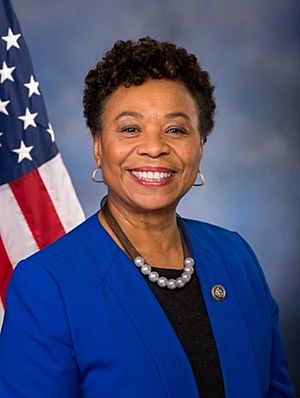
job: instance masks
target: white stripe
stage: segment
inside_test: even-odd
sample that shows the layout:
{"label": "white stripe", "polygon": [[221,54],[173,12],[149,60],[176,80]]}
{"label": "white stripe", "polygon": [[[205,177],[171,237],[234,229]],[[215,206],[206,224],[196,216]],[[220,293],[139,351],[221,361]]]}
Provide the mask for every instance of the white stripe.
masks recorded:
{"label": "white stripe", "polygon": [[7,254],[13,267],[15,267],[16,263],[22,259],[27,257],[35,252],[39,249],[21,210],[8,184],[0,185],[0,207],[1,211],[0,228],[0,235]]}
{"label": "white stripe", "polygon": [[72,229],[79,224],[84,221],[84,214],[77,197],[69,175],[62,160],[61,155],[59,154],[52,159],[38,168],[38,170],[51,199],[66,232]]}
{"label": "white stripe", "polygon": [[1,298],[0,301],[0,332],[1,330],[1,329],[3,322],[4,313],[4,309]]}

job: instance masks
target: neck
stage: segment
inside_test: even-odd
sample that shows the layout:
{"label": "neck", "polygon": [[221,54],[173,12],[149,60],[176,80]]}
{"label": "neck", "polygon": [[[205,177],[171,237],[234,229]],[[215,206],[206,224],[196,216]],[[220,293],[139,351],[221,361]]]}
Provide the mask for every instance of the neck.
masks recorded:
{"label": "neck", "polygon": [[[151,265],[164,268],[170,268],[179,269],[183,267],[183,253],[180,235],[176,220],[176,208],[172,209],[160,211],[138,212],[122,207],[108,199],[108,203],[109,209],[113,216],[132,244],[135,248]],[[100,222],[107,231],[119,246],[123,249],[122,243],[111,229],[105,219],[101,212],[99,218]]]}

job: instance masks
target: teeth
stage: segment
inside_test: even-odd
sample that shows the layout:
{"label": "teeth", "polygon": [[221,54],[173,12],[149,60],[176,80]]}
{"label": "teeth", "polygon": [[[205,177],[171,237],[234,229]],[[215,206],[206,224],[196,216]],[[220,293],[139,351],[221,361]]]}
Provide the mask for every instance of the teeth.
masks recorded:
{"label": "teeth", "polygon": [[157,172],[149,171],[137,171],[133,170],[131,171],[134,176],[140,179],[148,180],[153,181],[157,181],[166,178],[170,178],[172,174],[173,173],[161,172],[155,171]]}

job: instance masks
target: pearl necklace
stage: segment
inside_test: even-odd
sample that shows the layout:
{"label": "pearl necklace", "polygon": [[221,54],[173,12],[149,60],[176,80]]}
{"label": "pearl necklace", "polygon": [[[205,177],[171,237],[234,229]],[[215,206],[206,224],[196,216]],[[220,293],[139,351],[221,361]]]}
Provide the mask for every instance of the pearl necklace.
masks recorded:
{"label": "pearl necklace", "polygon": [[153,283],[157,283],[158,287],[164,288],[166,287],[171,290],[178,288],[182,288],[190,281],[194,271],[194,260],[188,253],[188,249],[184,237],[184,233],[181,228],[179,228],[184,254],[185,255],[183,271],[180,276],[175,279],[171,278],[169,279],[163,276],[160,276],[158,272],[152,270],[151,266],[145,262],[145,259],[139,254],[117,222],[110,210],[107,204],[107,199],[105,196],[101,202],[101,210],[108,224],[119,240],[136,267],[140,269],[141,273],[147,277]]}
{"label": "pearl necklace", "polygon": [[163,276],[160,276],[158,272],[152,270],[151,266],[145,262],[144,258],[140,256],[136,256],[133,261],[135,265],[139,268],[142,274],[148,276],[149,280],[154,283],[157,283],[158,286],[163,288],[166,287],[171,290],[184,287],[191,279],[192,275],[194,272],[194,258],[190,257],[185,258],[184,263],[184,267],[183,271],[180,276],[175,279],[170,278],[170,280]]}

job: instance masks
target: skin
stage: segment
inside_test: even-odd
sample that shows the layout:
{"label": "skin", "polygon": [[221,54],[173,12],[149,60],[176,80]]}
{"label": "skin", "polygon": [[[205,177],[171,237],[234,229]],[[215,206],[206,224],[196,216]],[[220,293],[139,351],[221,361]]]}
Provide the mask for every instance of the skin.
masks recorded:
{"label": "skin", "polygon": [[[199,116],[195,100],[185,86],[181,83],[163,79],[161,80],[150,80],[139,86],[119,87],[109,98],[105,106],[101,135],[94,135],[94,154],[97,164],[102,169],[104,180],[108,188],[108,206],[123,230],[136,248],[151,265],[164,268],[182,269],[183,265],[183,255],[179,233],[176,222],[176,208],[181,198],[191,187],[198,173],[203,147],[199,127]],[[165,173],[163,178],[156,180],[145,178],[138,178],[133,173],[140,175],[143,171]],[[120,243],[109,227],[100,212],[99,217],[100,222],[120,247]]]}

